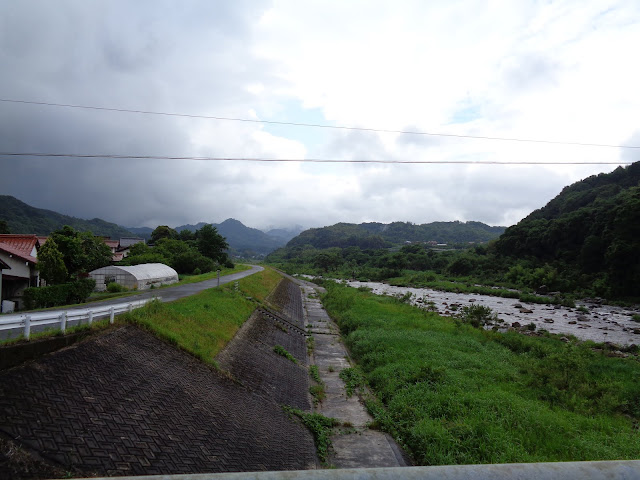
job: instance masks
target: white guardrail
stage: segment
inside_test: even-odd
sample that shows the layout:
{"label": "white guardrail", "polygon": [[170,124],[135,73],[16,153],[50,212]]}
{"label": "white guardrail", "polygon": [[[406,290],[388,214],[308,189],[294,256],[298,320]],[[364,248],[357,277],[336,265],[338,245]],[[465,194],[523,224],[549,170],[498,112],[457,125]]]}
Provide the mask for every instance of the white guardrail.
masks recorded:
{"label": "white guardrail", "polygon": [[94,320],[108,316],[112,324],[116,315],[121,314],[143,306],[151,301],[162,297],[154,297],[148,299],[138,300],[103,306],[97,306],[88,308],[80,309],[35,312],[31,313],[8,315],[4,315],[0,316],[0,331],[22,329],[24,338],[29,340],[30,332],[32,327],[52,325],[58,324],[61,331],[64,333],[68,322],[76,322],[79,324],[85,319],[90,325]]}

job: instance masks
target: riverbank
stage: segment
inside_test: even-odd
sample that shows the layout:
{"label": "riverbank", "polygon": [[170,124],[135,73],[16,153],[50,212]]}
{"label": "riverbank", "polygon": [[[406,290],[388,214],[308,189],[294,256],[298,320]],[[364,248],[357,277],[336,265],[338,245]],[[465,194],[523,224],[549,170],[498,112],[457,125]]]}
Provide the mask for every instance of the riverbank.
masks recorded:
{"label": "riverbank", "polygon": [[446,292],[425,288],[399,287],[377,282],[369,282],[349,281],[348,285],[357,288],[366,288],[379,295],[401,296],[411,294],[410,302],[414,305],[432,310],[443,316],[455,316],[460,308],[465,305],[476,304],[485,306],[491,309],[504,324],[500,328],[504,330],[510,327],[522,327],[533,324],[537,331],[542,329],[552,333],[572,335],[582,340],[589,340],[600,343],[608,342],[624,346],[640,343],[640,323],[634,321],[634,316],[640,313],[639,308],[610,306],[596,303],[576,302],[576,308],[553,305],[536,304],[523,302],[518,299],[476,294]]}
{"label": "riverbank", "polygon": [[636,358],[612,358],[582,342],[547,337],[533,338],[514,332],[501,333],[475,328],[409,305],[398,299],[329,282],[323,302],[331,317],[336,320],[365,380],[379,399],[367,404],[378,426],[388,432],[422,465],[593,460],[636,458],[640,447],[637,425],[640,414],[640,365]]}

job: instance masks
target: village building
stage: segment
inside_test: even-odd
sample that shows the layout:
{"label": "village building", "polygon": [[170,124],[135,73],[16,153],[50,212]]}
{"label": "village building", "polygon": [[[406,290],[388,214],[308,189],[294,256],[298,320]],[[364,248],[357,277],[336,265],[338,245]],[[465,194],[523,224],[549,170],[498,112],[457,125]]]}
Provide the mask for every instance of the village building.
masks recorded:
{"label": "village building", "polygon": [[[0,234],[0,305],[6,302],[14,302],[16,308],[22,307],[22,294],[27,287],[35,287],[39,285],[39,273],[37,269],[37,250],[40,244],[37,235],[4,234]],[[10,303],[5,303],[3,310],[10,308]]]}

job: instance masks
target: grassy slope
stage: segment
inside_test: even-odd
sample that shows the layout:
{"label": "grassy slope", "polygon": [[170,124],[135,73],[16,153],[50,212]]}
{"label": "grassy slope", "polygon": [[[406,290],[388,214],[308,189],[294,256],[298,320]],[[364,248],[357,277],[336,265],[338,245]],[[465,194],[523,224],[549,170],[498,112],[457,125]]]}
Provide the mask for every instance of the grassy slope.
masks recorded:
{"label": "grassy slope", "polygon": [[282,278],[278,273],[270,269],[260,272],[237,281],[240,289],[236,292],[233,283],[206,290],[190,297],[166,304],[156,302],[123,317],[125,321],[131,321],[147,328],[159,336],[189,352],[207,363],[214,364],[214,358],[218,353],[233,337],[239,328],[249,317],[256,307],[255,301],[247,299],[248,296],[261,302],[272,292]]}
{"label": "grassy slope", "polygon": [[640,451],[640,437],[637,429],[640,416],[640,363],[635,359],[609,358],[584,346],[567,345],[553,338],[531,338],[516,334],[500,334],[474,329],[400,303],[392,298],[382,297],[336,285],[330,287],[324,303],[331,316],[338,321],[353,355],[379,400],[369,400],[368,405],[378,423],[400,441],[420,464],[457,464],[625,459],[637,458]]}

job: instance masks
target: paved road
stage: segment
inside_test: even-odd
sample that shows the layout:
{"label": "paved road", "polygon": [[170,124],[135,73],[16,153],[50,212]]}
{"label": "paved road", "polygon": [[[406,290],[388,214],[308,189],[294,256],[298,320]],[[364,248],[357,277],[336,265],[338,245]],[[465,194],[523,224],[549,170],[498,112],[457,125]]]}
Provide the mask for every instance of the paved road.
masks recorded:
{"label": "paved road", "polygon": [[[138,294],[101,301],[88,303],[73,307],[48,310],[46,311],[50,313],[60,312],[72,312],[78,310],[85,310],[89,308],[119,304],[125,303],[132,300],[136,300],[147,299],[155,297],[160,297],[162,302],[170,302],[193,295],[207,289],[217,287],[218,285],[218,279],[216,278],[211,280],[195,283],[142,291]],[[221,285],[235,281],[263,270],[263,267],[252,265],[250,269],[248,270],[220,277],[219,284]],[[0,340],[8,339],[16,337],[22,333],[22,326],[15,329],[0,331]],[[13,317],[22,317],[26,311],[19,314],[11,315],[1,315],[1,320],[7,320]],[[34,326],[31,331],[34,333],[52,327],[50,326]],[[67,326],[74,326],[79,321],[69,321]],[[95,316],[96,320],[101,316]]]}

